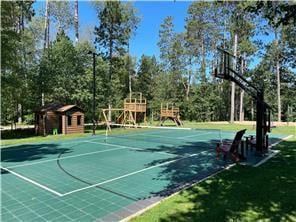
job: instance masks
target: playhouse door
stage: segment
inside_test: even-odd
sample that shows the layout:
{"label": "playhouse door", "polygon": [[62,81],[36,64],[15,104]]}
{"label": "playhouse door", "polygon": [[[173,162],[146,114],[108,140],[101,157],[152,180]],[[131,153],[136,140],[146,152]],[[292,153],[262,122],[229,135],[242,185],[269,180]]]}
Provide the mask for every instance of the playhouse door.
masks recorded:
{"label": "playhouse door", "polygon": [[62,131],[63,122],[63,119],[61,115],[59,117],[59,126],[58,133],[60,134],[64,133]]}

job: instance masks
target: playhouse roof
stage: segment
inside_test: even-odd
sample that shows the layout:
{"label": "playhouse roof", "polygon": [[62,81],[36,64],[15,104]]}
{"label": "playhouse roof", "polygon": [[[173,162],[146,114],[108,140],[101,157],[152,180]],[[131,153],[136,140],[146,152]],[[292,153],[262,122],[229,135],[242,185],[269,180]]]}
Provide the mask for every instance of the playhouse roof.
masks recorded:
{"label": "playhouse roof", "polygon": [[37,112],[42,113],[50,111],[57,112],[61,113],[66,112],[74,108],[78,109],[83,112],[85,111],[76,105],[67,105],[59,103],[51,103],[49,104],[48,104],[42,107],[38,110],[37,111]]}

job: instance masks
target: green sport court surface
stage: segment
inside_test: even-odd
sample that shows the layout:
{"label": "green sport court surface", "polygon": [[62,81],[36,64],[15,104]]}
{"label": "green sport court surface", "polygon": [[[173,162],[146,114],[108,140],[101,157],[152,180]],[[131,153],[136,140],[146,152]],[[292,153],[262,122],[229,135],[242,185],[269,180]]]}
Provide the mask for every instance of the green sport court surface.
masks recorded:
{"label": "green sport court surface", "polygon": [[[215,144],[222,139],[233,139],[236,132],[215,130],[183,129],[168,129],[129,130],[125,133],[106,137],[102,135],[58,142],[46,142],[35,144],[19,145],[1,149],[1,190],[2,198],[1,215],[2,221],[116,221],[121,220],[139,211],[177,191],[193,183],[203,179],[227,167],[230,163],[215,159]],[[272,135],[270,141],[275,143],[281,140],[285,135]],[[261,160],[249,158],[256,162]]]}

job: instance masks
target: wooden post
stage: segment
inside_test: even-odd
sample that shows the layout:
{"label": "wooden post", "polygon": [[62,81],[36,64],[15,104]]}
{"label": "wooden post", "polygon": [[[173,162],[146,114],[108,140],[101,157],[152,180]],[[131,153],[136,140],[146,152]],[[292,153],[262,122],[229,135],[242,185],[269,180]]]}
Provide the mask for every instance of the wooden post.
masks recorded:
{"label": "wooden post", "polygon": [[[109,122],[105,113],[106,109],[101,110],[103,111],[103,114],[105,121],[107,129],[107,130],[111,131],[111,128]],[[111,109],[108,109],[108,113],[110,110]]]}
{"label": "wooden post", "polygon": [[262,155],[263,149],[263,130],[262,131],[263,125],[263,106],[262,104],[263,100],[263,96],[262,92],[258,92],[257,94],[258,100],[256,101],[257,105],[256,120],[257,121],[256,128],[256,154],[258,155]]}
{"label": "wooden post", "polygon": [[124,118],[122,122],[124,125],[126,121],[126,116],[127,118],[126,113],[126,109],[124,108],[123,112]]}
{"label": "wooden post", "polygon": [[95,73],[96,67],[96,55],[95,53],[91,53],[93,54],[93,99],[92,116],[93,128],[92,135],[95,135],[96,123],[95,115],[96,103],[96,71]]}
{"label": "wooden post", "polygon": [[65,119],[66,115],[62,115],[62,134],[66,134],[66,117]]}
{"label": "wooden post", "polygon": [[137,120],[137,111],[135,111],[134,114],[135,118],[134,119],[136,124]]}
{"label": "wooden post", "polygon": [[111,104],[108,104],[108,121],[111,122]]}

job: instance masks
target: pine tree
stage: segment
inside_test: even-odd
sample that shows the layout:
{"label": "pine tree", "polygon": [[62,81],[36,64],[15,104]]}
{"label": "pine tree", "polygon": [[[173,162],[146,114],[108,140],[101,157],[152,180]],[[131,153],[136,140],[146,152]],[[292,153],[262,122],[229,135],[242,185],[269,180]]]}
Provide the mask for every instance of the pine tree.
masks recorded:
{"label": "pine tree", "polygon": [[77,43],[79,40],[79,20],[78,5],[78,0],[75,0],[74,18],[75,34],[75,42]]}
{"label": "pine tree", "polygon": [[112,89],[112,83],[113,81],[118,83],[118,87],[121,83],[120,82],[119,70],[114,68],[120,63],[122,63],[122,58],[119,58],[125,53],[125,48],[128,44],[128,40],[136,28],[139,20],[131,6],[117,1],[109,1],[105,2],[99,2],[96,6],[100,23],[99,27],[95,27],[95,34],[96,36],[95,41],[101,48],[104,53],[104,57],[108,60],[109,64],[108,79],[108,89],[109,107],[111,107],[111,101],[112,95],[117,92]]}

